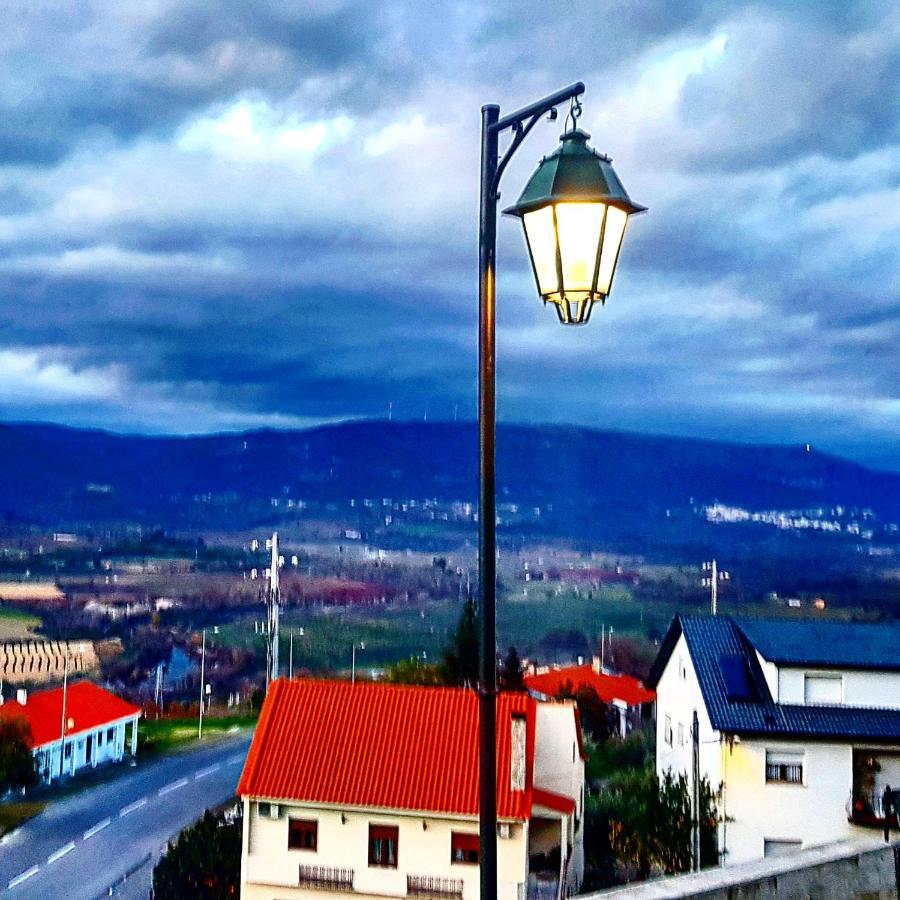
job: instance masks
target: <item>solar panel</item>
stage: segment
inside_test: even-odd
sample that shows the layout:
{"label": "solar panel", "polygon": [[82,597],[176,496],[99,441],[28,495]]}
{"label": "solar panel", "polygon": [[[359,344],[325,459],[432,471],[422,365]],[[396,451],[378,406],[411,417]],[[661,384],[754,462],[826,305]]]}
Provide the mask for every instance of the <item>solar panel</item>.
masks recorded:
{"label": "solar panel", "polygon": [[719,666],[725,687],[727,698],[731,701],[752,701],[758,699],[750,674],[746,658],[742,656],[730,655],[724,655],[719,658]]}

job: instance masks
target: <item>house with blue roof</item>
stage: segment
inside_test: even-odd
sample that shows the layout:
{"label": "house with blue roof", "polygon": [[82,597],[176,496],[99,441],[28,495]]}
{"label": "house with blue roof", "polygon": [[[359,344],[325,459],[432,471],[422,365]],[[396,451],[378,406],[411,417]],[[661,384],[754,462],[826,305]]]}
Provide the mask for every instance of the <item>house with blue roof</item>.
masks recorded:
{"label": "house with blue roof", "polygon": [[693,749],[692,721],[696,711],[700,770],[714,788],[721,785],[720,810],[725,820],[720,827],[720,848],[726,865],[777,855],[857,836],[865,829],[884,827],[883,796],[888,786],[900,796],[900,624],[868,624],[815,620],[753,620],[726,616],[696,617],[676,616],[666,635],[646,685],[657,692],[656,768],[661,776],[666,770],[691,776]]}

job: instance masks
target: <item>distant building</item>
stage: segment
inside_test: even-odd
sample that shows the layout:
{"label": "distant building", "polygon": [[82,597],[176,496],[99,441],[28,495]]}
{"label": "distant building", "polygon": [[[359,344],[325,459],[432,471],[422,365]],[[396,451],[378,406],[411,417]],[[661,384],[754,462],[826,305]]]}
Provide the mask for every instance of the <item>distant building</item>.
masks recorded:
{"label": "distant building", "polygon": [[727,817],[719,836],[726,865],[777,855],[860,835],[859,828],[883,826],[882,796],[887,785],[900,789],[900,624],[876,625],[805,620],[746,620],[720,616],[703,618],[676,617],[666,635],[648,681],[657,691],[657,772],[691,773],[693,712],[697,711],[700,769],[715,790],[721,784],[720,813]]}
{"label": "distant building", "polygon": [[[46,784],[102,763],[121,761],[125,757],[127,745],[132,756],[136,755],[138,726],[141,710],[93,683],[83,681],[68,685],[65,694],[62,688],[29,693],[23,689],[18,690],[16,700],[6,701],[0,708],[0,718],[23,718],[30,726],[33,752],[38,761],[38,768],[41,779]],[[65,738],[64,743],[62,728],[65,717]]]}
{"label": "distant building", "polygon": [[623,737],[640,723],[645,706],[654,702],[656,694],[647,688],[637,679],[626,675],[612,675],[601,671],[599,658],[595,657],[592,664],[543,667],[535,667],[530,674],[526,674],[525,683],[530,692],[540,699],[551,699],[563,694],[573,694],[584,688],[593,690],[601,700],[618,713],[618,734]]}
{"label": "distant building", "polygon": [[[324,897],[338,891],[371,898],[410,897],[476,900],[479,896],[478,759],[478,697],[472,690],[324,681],[276,680],[266,699],[237,791],[244,804],[241,897],[246,900]],[[498,887],[501,900],[556,900],[578,891],[583,875],[584,765],[579,722],[573,702],[540,703],[526,693],[504,693],[498,697]]]}
{"label": "distant building", "polygon": [[65,600],[65,594],[60,587],[53,582],[29,581],[22,582],[0,582],[0,600],[10,602],[25,602],[30,603],[53,602],[59,603]]}
{"label": "distant building", "polygon": [[99,661],[92,641],[67,641],[29,640],[25,641],[6,641],[0,644],[0,677],[4,682],[38,684],[62,679],[65,671],[72,675],[84,675],[99,668]]}

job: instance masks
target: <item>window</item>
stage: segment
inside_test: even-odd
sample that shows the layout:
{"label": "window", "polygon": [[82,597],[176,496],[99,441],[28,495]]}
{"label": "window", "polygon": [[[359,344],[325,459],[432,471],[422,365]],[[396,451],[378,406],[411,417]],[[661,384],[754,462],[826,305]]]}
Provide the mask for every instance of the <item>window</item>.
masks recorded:
{"label": "window", "polygon": [[802,847],[802,842],[798,840],[768,839],[764,839],[764,857],[777,857],[786,856],[799,851]]}
{"label": "window", "polygon": [[72,743],[66,743],[64,750],[64,758],[67,760],[71,758],[72,752]]}
{"label": "window", "polygon": [[478,864],[480,857],[480,839],[479,835],[475,834],[451,832],[451,863],[459,863]]}
{"label": "window", "polygon": [[369,865],[397,868],[398,846],[398,828],[394,826],[369,825]]}
{"label": "window", "polygon": [[806,674],[804,678],[804,701],[808,704],[841,704],[843,700],[842,679],[841,675],[814,675]]}
{"label": "window", "polygon": [[103,746],[104,742],[104,733],[102,730],[97,733],[97,744],[98,748]]}
{"label": "window", "polygon": [[663,740],[666,745],[670,747],[673,745],[673,738],[671,717],[669,715],[665,715],[664,720]]}
{"label": "window", "polygon": [[766,783],[775,783],[803,784],[803,767],[804,757],[802,752],[778,751],[766,751]]}
{"label": "window", "polygon": [[106,736],[107,741],[112,742],[114,739],[115,727],[111,727],[107,729]]}
{"label": "window", "polygon": [[258,802],[257,807],[257,812],[260,817],[271,817],[271,804],[267,802]]}
{"label": "window", "polygon": [[684,729],[683,723],[678,723],[678,745],[683,746],[685,742]]}
{"label": "window", "polygon": [[288,849],[317,851],[317,820],[288,819]]}

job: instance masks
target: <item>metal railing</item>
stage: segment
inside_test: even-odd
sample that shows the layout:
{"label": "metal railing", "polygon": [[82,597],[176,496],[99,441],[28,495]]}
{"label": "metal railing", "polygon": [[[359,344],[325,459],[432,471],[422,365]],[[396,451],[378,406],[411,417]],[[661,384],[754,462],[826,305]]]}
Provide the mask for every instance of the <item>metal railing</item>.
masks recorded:
{"label": "metal railing", "polygon": [[439,877],[412,875],[407,875],[407,896],[417,897],[461,898],[463,891],[463,880]]}
{"label": "metal railing", "polygon": [[298,886],[309,886],[326,891],[353,891],[354,870],[349,868],[342,868],[312,865],[299,865]]}

